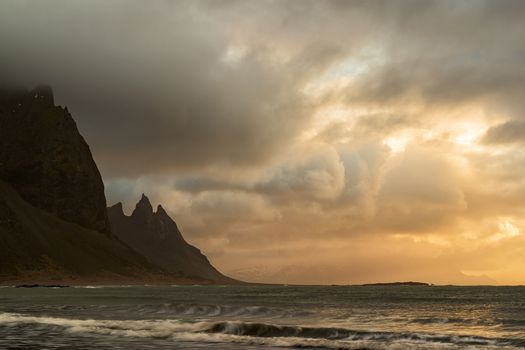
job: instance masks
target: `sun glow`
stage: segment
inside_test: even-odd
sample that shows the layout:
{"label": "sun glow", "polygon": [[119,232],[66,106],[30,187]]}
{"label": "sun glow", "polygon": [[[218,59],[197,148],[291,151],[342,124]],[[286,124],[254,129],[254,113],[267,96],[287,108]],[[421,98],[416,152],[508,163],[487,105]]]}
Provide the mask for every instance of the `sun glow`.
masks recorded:
{"label": "sun glow", "polygon": [[475,148],[479,146],[479,142],[480,138],[484,135],[487,129],[486,125],[478,122],[460,123],[455,129],[454,137],[453,135],[451,140],[455,143],[464,147]]}
{"label": "sun glow", "polygon": [[391,151],[395,153],[404,152],[411,138],[409,135],[403,135],[399,136],[393,136],[388,138],[383,141],[383,145],[384,144],[389,147]]}
{"label": "sun glow", "polygon": [[498,231],[489,237],[488,240],[490,242],[498,242],[504,239],[512,238],[521,235],[521,230],[508,218],[500,218],[498,225]]}

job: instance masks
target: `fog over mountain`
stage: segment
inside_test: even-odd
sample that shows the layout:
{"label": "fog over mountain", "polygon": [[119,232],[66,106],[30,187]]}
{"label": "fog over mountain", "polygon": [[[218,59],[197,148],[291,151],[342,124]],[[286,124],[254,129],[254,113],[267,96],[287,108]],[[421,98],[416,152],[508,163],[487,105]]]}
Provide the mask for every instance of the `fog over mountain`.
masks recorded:
{"label": "fog over mountain", "polygon": [[525,283],[524,186],[525,50],[525,1],[416,0],[394,1],[111,1],[2,1],[0,7],[1,83],[29,87],[44,82],[54,87],[56,104],[68,106],[90,146],[104,181],[109,205],[122,201],[127,214],[143,192],[175,218],[189,243],[198,246],[221,271],[254,281],[312,283],[361,283],[388,280],[422,280],[435,283]]}
{"label": "fog over mountain", "polygon": [[48,86],[41,85],[31,90],[12,88],[0,88],[0,285],[21,284],[26,285],[62,283],[71,284],[115,284],[120,283],[143,284],[235,284],[242,283],[222,275],[197,248],[187,243],[175,223],[161,206],[154,212],[148,199],[143,195],[131,217],[124,216],[121,203],[108,209],[101,177],[88,145],[78,130],[75,121],[67,108],[55,105],[52,89]]}

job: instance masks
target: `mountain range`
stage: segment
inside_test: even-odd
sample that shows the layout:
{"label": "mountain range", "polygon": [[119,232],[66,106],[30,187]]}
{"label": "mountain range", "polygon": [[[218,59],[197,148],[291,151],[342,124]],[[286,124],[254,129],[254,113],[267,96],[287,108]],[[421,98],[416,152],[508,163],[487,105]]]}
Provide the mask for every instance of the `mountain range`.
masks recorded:
{"label": "mountain range", "polygon": [[154,213],[148,198],[144,194],[130,217],[124,214],[121,202],[107,209],[103,182],[88,145],[79,132],[75,122],[68,109],[55,105],[51,87],[41,85],[29,91],[22,88],[0,88],[0,284],[45,282],[90,283],[241,283],[221,274],[198,249],[186,242],[176,224],[160,205]]}

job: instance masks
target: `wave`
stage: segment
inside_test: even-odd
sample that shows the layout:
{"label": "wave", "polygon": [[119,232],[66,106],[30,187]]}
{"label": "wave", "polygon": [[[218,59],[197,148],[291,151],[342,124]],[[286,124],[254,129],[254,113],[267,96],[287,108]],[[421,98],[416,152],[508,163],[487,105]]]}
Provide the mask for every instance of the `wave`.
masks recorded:
{"label": "wave", "polygon": [[[123,311],[119,305],[109,303],[104,305],[98,304],[79,305],[41,306],[38,311],[42,314],[52,313],[55,310],[72,312],[76,315],[89,317],[94,310],[115,315],[135,315],[139,318],[145,319],[170,318],[195,321],[196,320],[209,320],[217,318],[222,319],[256,319],[263,318],[267,320],[282,319],[296,319],[310,316],[312,312],[301,310],[285,309],[273,307],[259,306],[244,306],[222,305],[187,303],[164,303],[129,305]],[[31,313],[35,310],[28,309],[21,312],[23,313]],[[62,316],[68,317],[66,313],[55,315]]]}
{"label": "wave", "polygon": [[242,316],[273,318],[303,317],[309,315],[309,312],[298,310],[283,310],[278,308],[274,308],[261,306],[241,306],[219,305],[193,304],[179,304],[166,303],[160,305],[156,304],[152,305],[143,305],[134,310],[142,314],[166,314],[175,316],[210,317],[244,317]]}
{"label": "wave", "polygon": [[453,324],[464,325],[487,326],[495,326],[499,325],[510,326],[521,326],[525,325],[525,319],[505,319],[501,318],[487,319],[471,318],[449,317],[423,317],[421,318],[415,318],[409,321],[409,323],[424,324]]}
{"label": "wave", "polygon": [[168,337],[178,332],[194,332],[199,330],[199,325],[175,320],[107,320],[85,319],[73,319],[57,317],[35,316],[26,315],[11,313],[0,313],[0,325],[37,324],[62,327],[68,332],[91,333],[108,335],[123,336],[148,337],[163,338]]}
{"label": "wave", "polygon": [[236,343],[266,345],[285,347],[318,348],[335,349],[455,349],[466,347],[489,349],[514,349],[525,345],[514,339],[494,339],[475,336],[430,334],[403,332],[383,332],[359,331],[342,328],[324,327],[307,327],[259,323],[239,322],[183,322],[179,320],[114,320],[72,319],[55,317],[35,316],[11,313],[0,313],[0,326],[11,326],[35,324],[61,328],[64,332],[114,336],[121,337],[161,338],[187,342],[220,343]]}
{"label": "wave", "polygon": [[406,332],[381,332],[359,331],[342,328],[324,327],[308,327],[276,325],[259,323],[231,322],[216,322],[209,328],[205,332],[248,336],[265,337],[293,337],[319,339],[350,340],[367,340],[387,342],[400,340],[407,341],[425,342],[434,343],[446,343],[468,345],[496,345],[498,340],[476,336],[446,335],[427,334]]}

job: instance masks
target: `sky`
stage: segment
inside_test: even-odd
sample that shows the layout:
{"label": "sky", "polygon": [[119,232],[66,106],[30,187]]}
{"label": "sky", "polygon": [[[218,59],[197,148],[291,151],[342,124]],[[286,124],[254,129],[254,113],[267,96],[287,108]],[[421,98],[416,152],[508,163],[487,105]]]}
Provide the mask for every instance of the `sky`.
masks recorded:
{"label": "sky", "polygon": [[155,205],[161,203],[177,222],[187,240],[199,247],[222,272],[247,281],[312,284],[342,284],[414,280],[442,284],[525,284],[525,29],[525,1],[445,0],[361,1],[259,0],[233,1],[7,0],[0,2],[0,73],[4,82],[29,88],[41,82],[53,86],[57,103],[68,107],[90,147],[105,182],[108,205],[121,201],[129,213],[144,192]]}

